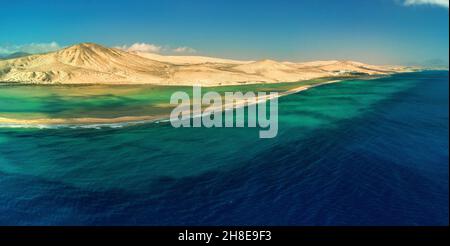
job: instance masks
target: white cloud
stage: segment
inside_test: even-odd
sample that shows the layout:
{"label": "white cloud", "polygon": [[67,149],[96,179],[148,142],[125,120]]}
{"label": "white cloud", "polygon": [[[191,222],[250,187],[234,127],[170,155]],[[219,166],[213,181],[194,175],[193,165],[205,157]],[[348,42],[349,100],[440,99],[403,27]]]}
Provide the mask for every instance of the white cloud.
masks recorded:
{"label": "white cloud", "polygon": [[163,48],[164,47],[153,44],[143,43],[135,43],[130,46],[125,45],[115,47],[126,51],[133,52],[131,51],[135,51],[144,52],[157,53],[161,52],[163,49]]}
{"label": "white cloud", "polygon": [[34,43],[18,45],[10,45],[0,46],[0,54],[11,54],[17,52],[24,52],[33,54],[50,52],[56,50],[61,49],[61,47],[58,43],[54,42],[49,42],[51,43]]}
{"label": "white cloud", "polygon": [[449,0],[404,0],[404,5],[408,6],[417,5],[435,5],[447,8],[449,8]]}
{"label": "white cloud", "polygon": [[196,50],[192,48],[184,46],[185,47],[178,47],[172,50],[173,52],[178,53],[196,53]]}
{"label": "white cloud", "polygon": [[154,44],[146,43],[141,42],[141,43],[138,42],[131,45],[127,45],[117,46],[113,47],[115,48],[130,52],[136,51],[140,52],[157,53],[196,53],[197,51],[191,47],[183,46],[172,48],[171,47],[167,45],[163,46]]}

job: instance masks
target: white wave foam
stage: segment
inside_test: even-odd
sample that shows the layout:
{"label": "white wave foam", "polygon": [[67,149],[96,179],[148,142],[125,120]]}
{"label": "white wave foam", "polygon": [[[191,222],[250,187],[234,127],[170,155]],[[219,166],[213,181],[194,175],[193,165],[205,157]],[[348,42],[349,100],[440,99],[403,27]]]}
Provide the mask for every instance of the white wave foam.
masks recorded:
{"label": "white wave foam", "polygon": [[113,128],[121,128],[129,126],[144,124],[153,123],[157,124],[158,123],[162,121],[151,121],[149,120],[147,121],[124,122],[119,123],[115,123],[93,124],[13,124],[15,123],[7,124],[0,124],[0,128],[14,128],[47,129],[64,129],[62,128],[68,129],[66,128],[73,129],[95,129],[100,130],[98,129]]}

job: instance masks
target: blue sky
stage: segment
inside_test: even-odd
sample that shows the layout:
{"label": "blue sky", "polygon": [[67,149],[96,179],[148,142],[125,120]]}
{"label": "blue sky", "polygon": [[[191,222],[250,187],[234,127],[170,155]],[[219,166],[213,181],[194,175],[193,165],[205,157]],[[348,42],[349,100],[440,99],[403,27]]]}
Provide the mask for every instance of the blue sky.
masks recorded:
{"label": "blue sky", "polygon": [[449,20],[448,0],[269,0],[103,0],[65,0],[18,0],[2,2],[0,20],[0,54],[14,51],[43,52],[82,42],[95,42],[106,46],[139,49],[163,53],[190,54],[216,56],[241,59],[259,59],[268,58],[280,60],[302,61],[324,59],[349,59],[378,64],[401,64],[422,63],[434,60],[442,60],[448,64]]}

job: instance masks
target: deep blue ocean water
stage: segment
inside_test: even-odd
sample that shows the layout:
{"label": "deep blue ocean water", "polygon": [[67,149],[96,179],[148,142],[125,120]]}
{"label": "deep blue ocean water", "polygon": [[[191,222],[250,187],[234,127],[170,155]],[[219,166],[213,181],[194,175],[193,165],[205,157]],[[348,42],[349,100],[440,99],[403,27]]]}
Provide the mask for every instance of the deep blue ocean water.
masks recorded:
{"label": "deep blue ocean water", "polygon": [[258,139],[258,129],[247,128],[239,129],[175,129],[164,123],[153,123],[120,128],[84,129],[30,129],[0,128],[0,225],[448,225],[448,198],[449,122],[448,71],[430,71],[397,75],[373,80],[352,80],[321,86],[279,99],[279,135],[273,139]]}

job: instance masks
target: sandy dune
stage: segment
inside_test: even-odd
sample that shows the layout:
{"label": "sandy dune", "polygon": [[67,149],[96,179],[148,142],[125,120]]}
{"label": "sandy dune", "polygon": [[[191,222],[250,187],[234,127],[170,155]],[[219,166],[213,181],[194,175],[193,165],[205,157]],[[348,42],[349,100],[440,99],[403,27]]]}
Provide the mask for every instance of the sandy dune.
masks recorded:
{"label": "sandy dune", "polygon": [[302,63],[280,62],[271,60],[253,61],[244,61],[198,56],[168,56],[146,53],[132,53],[113,48],[108,48],[92,43],[82,43],[54,52],[0,61],[0,81],[7,82],[46,84],[145,84],[168,85],[187,85],[200,84],[204,86],[230,85],[250,83],[261,83],[294,82],[314,78],[339,76],[351,74],[387,74],[402,71],[401,67],[374,66],[352,61],[318,61]]}
{"label": "sandy dune", "polygon": [[177,65],[189,65],[209,63],[214,63],[235,64],[243,64],[252,62],[254,61],[243,61],[228,59],[200,56],[166,56],[158,54],[145,52],[139,52],[135,51],[130,53],[132,53],[143,57],[149,59],[157,61],[169,63]]}

